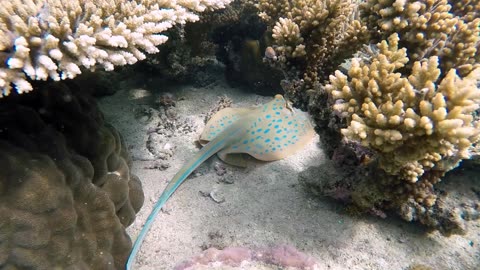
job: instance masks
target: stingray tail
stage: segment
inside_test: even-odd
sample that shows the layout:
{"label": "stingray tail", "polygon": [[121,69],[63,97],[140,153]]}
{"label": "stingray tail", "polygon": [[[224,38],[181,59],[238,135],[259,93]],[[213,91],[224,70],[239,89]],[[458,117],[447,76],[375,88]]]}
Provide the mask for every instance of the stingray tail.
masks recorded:
{"label": "stingray tail", "polygon": [[126,270],[130,270],[135,260],[137,254],[143,242],[145,237],[152,225],[155,218],[163,206],[173,193],[195,169],[206,160],[229,144],[230,140],[238,133],[239,129],[227,129],[216,137],[216,138],[204,146],[195,156],[190,162],[186,163],[168,184],[161,195],[147,219],[143,227],[134,243],[130,254],[126,264]]}

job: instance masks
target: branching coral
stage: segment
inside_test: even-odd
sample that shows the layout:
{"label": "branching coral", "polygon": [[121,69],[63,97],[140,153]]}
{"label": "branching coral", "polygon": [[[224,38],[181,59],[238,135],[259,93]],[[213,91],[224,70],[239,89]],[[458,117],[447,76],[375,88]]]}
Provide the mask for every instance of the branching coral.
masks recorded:
{"label": "branching coral", "polygon": [[330,84],[326,85],[326,89],[331,95],[335,103],[333,109],[347,119],[348,127],[342,130],[342,134],[348,139],[361,142],[361,144],[379,152],[380,167],[390,174],[395,175],[411,183],[418,181],[429,170],[445,172],[456,166],[461,159],[469,158],[472,145],[480,140],[480,122],[473,119],[473,112],[479,108],[480,100],[480,89],[476,86],[480,76],[480,69],[476,69],[463,78],[458,76],[453,68],[441,79],[437,56],[414,62],[410,76],[404,76],[398,71],[408,63],[406,49],[398,47],[399,37],[393,33],[388,40],[378,44],[378,53],[367,63],[354,59],[347,76],[339,71],[330,77]]}
{"label": "branching coral", "polygon": [[300,74],[300,78],[305,80],[307,90],[315,83],[321,81],[341,63],[347,55],[354,53],[368,37],[367,28],[356,18],[357,12],[357,5],[355,0],[343,1],[336,0],[330,1],[298,0],[292,1],[279,1],[274,4],[266,0],[261,0],[255,5],[259,10],[259,15],[269,24],[272,29],[273,46],[278,56],[278,61],[296,69]]}
{"label": "branching coral", "polygon": [[370,28],[383,39],[394,33],[399,33],[401,45],[408,49],[408,56],[411,61],[421,60],[426,57],[436,55],[443,59],[440,63],[441,70],[446,74],[450,68],[456,68],[460,76],[465,76],[474,69],[480,59],[480,19],[478,15],[479,6],[478,1],[464,1],[460,3],[453,1],[454,9],[448,0],[430,0],[424,1],[402,0],[369,0],[361,5],[362,16]]}
{"label": "branching coral", "polygon": [[12,83],[18,93],[31,91],[32,87],[27,79],[39,80],[72,78],[81,73],[81,66],[93,70],[98,65],[108,70],[112,70],[114,66],[132,64],[145,58],[145,53],[158,53],[156,46],[166,42],[167,38],[162,32],[176,25],[199,20],[197,13],[210,9],[222,8],[232,0],[179,0],[175,1],[159,0],[111,1],[75,0],[71,1],[51,0],[44,1],[36,0],[3,1],[0,10],[0,57],[2,61],[0,68],[0,86],[3,96],[10,95]]}

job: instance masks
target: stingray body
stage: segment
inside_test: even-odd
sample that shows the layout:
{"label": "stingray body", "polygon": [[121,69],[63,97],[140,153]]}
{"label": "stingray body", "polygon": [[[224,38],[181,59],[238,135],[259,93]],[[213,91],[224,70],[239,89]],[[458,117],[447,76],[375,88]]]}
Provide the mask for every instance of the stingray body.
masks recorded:
{"label": "stingray body", "polygon": [[267,161],[272,161],[284,158],[303,148],[313,137],[315,133],[309,120],[303,113],[295,111],[281,95],[276,95],[273,100],[259,107],[253,108],[228,108],[221,110],[210,119],[200,137],[200,142],[206,145],[194,157],[179,170],[164,190],[146,221],[135,242],[127,262],[126,269],[130,269],[142,243],[156,216],[171,195],[196,168],[211,156],[217,153],[220,159],[232,165],[245,166],[245,162],[240,154],[248,154],[260,160]]}

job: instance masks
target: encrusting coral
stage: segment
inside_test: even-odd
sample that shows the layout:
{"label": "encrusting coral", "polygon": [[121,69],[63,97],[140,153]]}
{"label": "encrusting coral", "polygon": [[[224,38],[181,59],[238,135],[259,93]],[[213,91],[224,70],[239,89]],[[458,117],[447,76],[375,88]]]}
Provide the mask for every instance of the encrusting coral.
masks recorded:
{"label": "encrusting coral", "polygon": [[122,139],[114,128],[106,124],[93,99],[79,89],[75,89],[62,83],[48,84],[38,87],[32,94],[5,97],[0,102],[0,190],[0,269],[123,269],[131,247],[131,241],[125,229],[132,223],[144,200],[141,183],[137,177],[130,173],[131,162]]}
{"label": "encrusting coral", "polygon": [[232,0],[179,0],[175,1],[161,0],[114,1],[74,0],[70,1],[52,0],[43,1],[37,0],[15,0],[11,1],[3,1],[0,7],[0,60],[0,82],[1,96],[10,95],[12,83],[18,93],[31,91],[32,87],[28,80],[45,80],[49,78],[56,80],[72,78],[81,73],[81,67],[93,70],[100,65],[106,70],[112,70],[114,66],[132,64],[146,57],[144,52],[151,54],[159,51],[157,46],[167,41],[168,37],[163,32],[177,24],[196,21],[200,18],[197,14],[206,10],[222,8]]}

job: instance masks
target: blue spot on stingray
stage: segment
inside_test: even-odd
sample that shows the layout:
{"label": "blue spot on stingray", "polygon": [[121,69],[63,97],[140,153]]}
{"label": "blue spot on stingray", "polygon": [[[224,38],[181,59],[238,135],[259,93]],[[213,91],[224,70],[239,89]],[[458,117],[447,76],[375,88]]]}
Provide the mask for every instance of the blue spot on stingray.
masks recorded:
{"label": "blue spot on stingray", "polygon": [[279,141],[281,139],[278,137],[273,138],[276,140],[274,141]]}
{"label": "blue spot on stingray", "polygon": [[224,123],[219,124],[222,126],[224,126]]}
{"label": "blue spot on stingray", "polygon": [[283,123],[282,119],[278,119],[277,122],[281,123],[282,121]]}
{"label": "blue spot on stingray", "polygon": [[292,123],[292,121],[290,121],[286,124],[291,125]]}
{"label": "blue spot on stingray", "polygon": [[256,130],[258,131],[256,132],[261,132],[263,130],[260,128]]}
{"label": "blue spot on stingray", "polygon": [[275,112],[276,115],[280,115],[280,112]]}
{"label": "blue spot on stingray", "polygon": [[272,151],[275,151],[276,150],[275,146],[273,149],[272,147]]}
{"label": "blue spot on stingray", "polygon": [[231,148],[233,149],[238,149],[238,146],[236,145]]}
{"label": "blue spot on stingray", "polygon": [[271,117],[271,115],[269,114],[265,116],[265,118],[270,119]]}
{"label": "blue spot on stingray", "polygon": [[277,106],[276,108],[274,105],[273,110],[277,110]]}
{"label": "blue spot on stingray", "polygon": [[269,152],[268,148],[266,151],[265,149],[265,153],[268,153]]}
{"label": "blue spot on stingray", "polygon": [[272,125],[272,123],[268,124],[269,127],[273,126]]}
{"label": "blue spot on stingray", "polygon": [[243,143],[243,144],[247,144],[248,142],[248,140],[244,140]]}
{"label": "blue spot on stingray", "polygon": [[261,137],[262,136],[257,136],[256,139],[260,139]]}
{"label": "blue spot on stingray", "polygon": [[250,142],[252,142],[256,139],[251,138],[253,139],[250,139]]}
{"label": "blue spot on stingray", "polygon": [[298,136],[295,135],[291,137],[293,138],[291,139],[294,139]]}
{"label": "blue spot on stingray", "polygon": [[250,133],[253,135],[256,133],[253,131]]}
{"label": "blue spot on stingray", "polygon": [[283,135],[282,138],[286,138],[287,136],[288,135]]}
{"label": "blue spot on stingray", "polygon": [[276,133],[278,134],[282,132],[282,130],[277,130]]}
{"label": "blue spot on stingray", "polygon": [[274,128],[277,129],[279,128],[279,125],[275,125]]}
{"label": "blue spot on stingray", "polygon": [[210,128],[212,129],[216,127],[212,126]]}
{"label": "blue spot on stingray", "polygon": [[280,110],[284,109],[282,108],[284,107],[279,107]]}
{"label": "blue spot on stingray", "polygon": [[264,132],[264,134],[265,134],[269,133],[270,129],[266,129]]}
{"label": "blue spot on stingray", "polygon": [[252,147],[248,146],[245,148],[247,151],[251,149],[251,148]]}
{"label": "blue spot on stingray", "polygon": [[266,139],[265,142],[266,143],[270,142],[271,140],[270,139]]}

